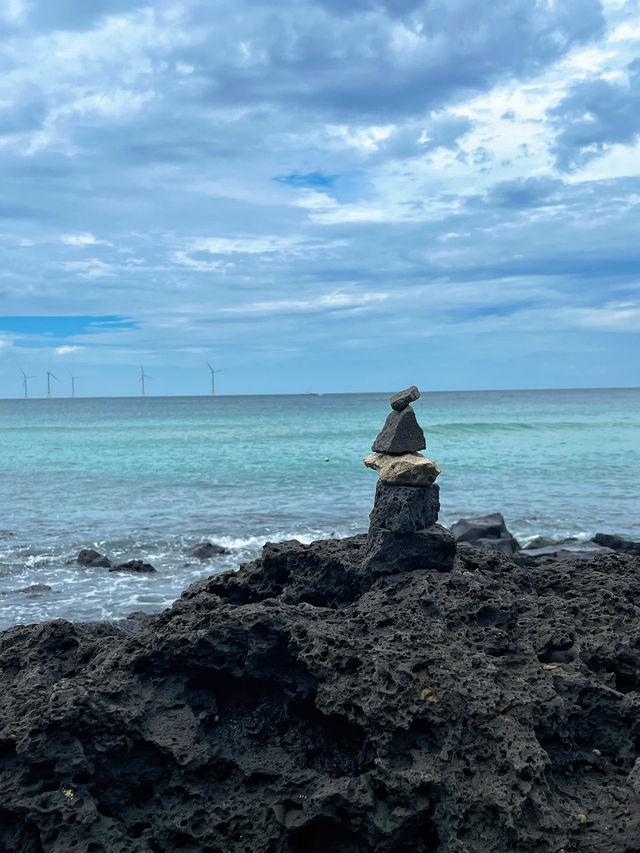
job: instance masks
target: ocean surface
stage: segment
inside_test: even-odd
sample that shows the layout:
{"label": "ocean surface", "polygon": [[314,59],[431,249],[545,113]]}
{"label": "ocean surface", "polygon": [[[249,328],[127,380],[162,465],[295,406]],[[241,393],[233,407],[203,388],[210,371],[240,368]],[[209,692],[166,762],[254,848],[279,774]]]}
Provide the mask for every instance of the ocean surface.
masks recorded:
{"label": "ocean surface", "polygon": [[[361,464],[389,411],[388,394],[0,400],[0,628],[59,617],[78,620],[120,618],[135,610],[157,611],[169,605],[189,583],[259,556],[263,542],[296,538],[302,541],[366,532],[377,476]],[[536,535],[589,539],[596,531],[613,532],[640,539],[640,389],[424,393],[414,407],[427,436],[427,453],[441,466],[441,520],[445,525],[470,514],[501,510],[511,531],[524,543]],[[141,557],[157,567],[156,575],[134,575],[80,567],[73,561],[83,547],[94,547],[115,561]],[[205,563],[188,557],[188,550],[205,539],[224,545],[230,553]],[[46,585],[51,589],[22,591],[34,585]]]}

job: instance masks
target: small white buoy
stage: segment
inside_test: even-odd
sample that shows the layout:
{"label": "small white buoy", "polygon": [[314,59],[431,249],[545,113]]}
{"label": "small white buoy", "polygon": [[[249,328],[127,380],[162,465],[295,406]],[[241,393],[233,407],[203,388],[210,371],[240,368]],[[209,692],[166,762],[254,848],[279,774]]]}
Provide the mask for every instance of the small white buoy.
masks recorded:
{"label": "small white buoy", "polygon": [[329,457],[325,457],[324,461],[327,462],[329,462],[329,460],[330,462]]}

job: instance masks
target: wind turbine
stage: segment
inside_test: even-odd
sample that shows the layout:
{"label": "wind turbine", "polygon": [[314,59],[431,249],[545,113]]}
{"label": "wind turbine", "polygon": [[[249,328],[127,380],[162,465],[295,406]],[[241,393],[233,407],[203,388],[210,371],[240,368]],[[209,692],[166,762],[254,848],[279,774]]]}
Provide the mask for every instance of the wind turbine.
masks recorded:
{"label": "wind turbine", "polygon": [[211,395],[215,397],[215,374],[223,370],[214,370],[208,361],[206,363],[210,371],[211,375]]}
{"label": "wind turbine", "polygon": [[70,377],[71,381],[71,391],[72,389],[71,397],[75,399],[75,380],[80,377],[75,376],[69,372]]}
{"label": "wind turbine", "polygon": [[51,397],[50,382],[51,378],[56,379],[54,380],[59,381],[57,377],[53,374],[51,370],[49,370],[51,369],[47,370],[47,397],[49,398]]}
{"label": "wind turbine", "polygon": [[138,381],[141,385],[141,396],[146,396],[145,391],[145,379],[151,379],[151,377],[145,373],[143,365],[140,369],[140,377]]}
{"label": "wind turbine", "polygon": [[21,368],[20,371],[22,373],[23,377],[24,391],[24,396],[26,400],[28,397],[28,379],[35,378],[34,376],[28,376]]}

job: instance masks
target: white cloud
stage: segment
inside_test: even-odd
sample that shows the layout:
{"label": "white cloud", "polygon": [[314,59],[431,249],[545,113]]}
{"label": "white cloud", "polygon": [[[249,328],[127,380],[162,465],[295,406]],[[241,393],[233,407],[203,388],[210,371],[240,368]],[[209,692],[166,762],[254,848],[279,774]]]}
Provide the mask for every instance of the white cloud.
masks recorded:
{"label": "white cloud", "polygon": [[259,237],[229,238],[206,238],[194,240],[190,245],[191,251],[200,251],[215,254],[236,254],[240,253],[253,254],[261,254],[273,252],[293,252],[303,243],[302,238],[281,236],[261,236]]}
{"label": "white cloud", "polygon": [[381,292],[346,293],[337,291],[306,300],[280,300],[256,302],[222,309],[224,313],[243,314],[270,314],[299,312],[303,313],[369,307],[380,303],[386,300],[389,294]]}
{"label": "white cloud", "polygon": [[56,354],[60,356],[83,350],[85,348],[81,346],[71,345],[63,345],[55,349]]}
{"label": "white cloud", "polygon": [[70,272],[75,272],[79,277],[84,278],[96,279],[114,276],[116,269],[115,265],[103,262],[95,257],[89,260],[83,261],[64,262],[60,264],[61,268]]}
{"label": "white cloud", "polygon": [[61,236],[61,241],[67,245],[79,247],[91,245],[113,245],[106,241],[98,239],[92,234],[88,232],[84,232],[82,233],[76,233],[66,234]]}

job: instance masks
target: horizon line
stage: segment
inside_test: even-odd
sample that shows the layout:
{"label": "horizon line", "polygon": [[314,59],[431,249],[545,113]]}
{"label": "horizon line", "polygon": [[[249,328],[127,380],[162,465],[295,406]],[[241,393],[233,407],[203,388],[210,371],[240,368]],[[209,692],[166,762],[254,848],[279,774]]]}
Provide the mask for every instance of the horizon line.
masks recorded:
{"label": "horizon line", "polygon": [[[80,399],[89,400],[118,399],[167,399],[171,398],[196,399],[204,398],[214,400],[219,397],[231,398],[240,397],[280,397],[285,396],[308,397],[325,396],[380,395],[393,394],[398,392],[381,390],[380,391],[304,392],[251,393],[237,394],[232,393],[200,394],[130,394],[126,395],[118,394],[94,396],[86,395],[64,395],[48,397],[44,395],[34,395],[26,398],[22,396],[0,397],[0,400],[29,402],[35,400],[63,400]],[[640,390],[640,386],[564,386],[556,387],[502,388],[421,390],[421,396],[436,394],[453,394],[494,393],[498,392],[511,393],[558,391]]]}

